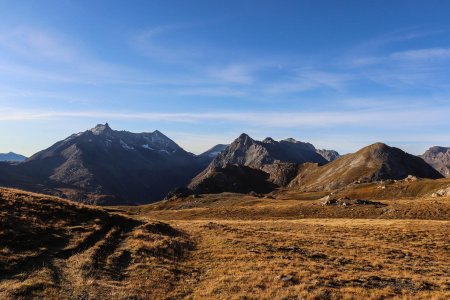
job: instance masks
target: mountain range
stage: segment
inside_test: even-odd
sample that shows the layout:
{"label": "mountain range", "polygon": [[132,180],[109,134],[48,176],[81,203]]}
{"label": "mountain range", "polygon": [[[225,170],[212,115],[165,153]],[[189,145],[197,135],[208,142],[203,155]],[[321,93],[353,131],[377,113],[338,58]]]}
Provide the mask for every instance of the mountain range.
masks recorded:
{"label": "mountain range", "polygon": [[[320,164],[325,164],[329,161],[318,153],[312,144],[297,141],[291,138],[280,141],[276,141],[269,137],[261,141],[254,140],[246,134],[241,134],[233,143],[218,155],[205,170],[194,178],[189,185],[188,188],[198,193],[215,192],[246,192],[249,190],[258,191],[267,190],[266,186],[274,187],[287,185],[297,174],[298,165],[307,162],[314,162]],[[251,178],[247,185],[243,183],[242,178]]]}
{"label": "mountain range", "polygon": [[185,151],[174,142],[159,131],[148,133],[134,133],[112,130],[108,124],[100,124],[90,130],[72,135],[44,150],[37,153],[18,165],[10,165],[4,164],[0,171],[0,183],[31,190],[50,193],[76,200],[98,204],[133,204],[148,203],[162,198],[173,188],[187,184],[191,178],[204,169],[211,159],[207,160]]}
{"label": "mountain range", "polygon": [[107,124],[100,124],[91,129],[72,135],[37,153],[22,162],[0,162],[0,185],[49,194],[87,203],[109,205],[150,203],[162,199],[171,191],[170,195],[177,195],[177,191],[192,194],[231,192],[246,193],[266,193],[282,187],[302,191],[335,190],[356,183],[405,178],[410,175],[417,177],[434,179],[449,175],[449,148],[433,147],[420,157],[409,154],[397,148],[378,143],[366,147],[354,153],[341,156],[334,150],[317,149],[310,143],[288,139],[277,141],[268,137],[260,142],[243,133],[229,145],[220,144],[197,156],[186,151],[161,132],[134,133],[114,130]]}
{"label": "mountain range", "polygon": [[[338,189],[353,183],[370,182],[388,179],[403,179],[410,175],[422,178],[442,178],[441,174],[419,157],[407,153],[397,148],[390,147],[382,143],[376,143],[362,149],[355,153],[341,156],[336,151],[324,150],[317,150],[313,145],[289,139],[277,142],[270,138],[261,141],[256,141],[244,134],[237,139],[223,152],[216,157],[206,169],[192,180],[188,187],[194,193],[241,192],[263,192],[269,187],[275,188],[284,187],[306,191],[329,190]],[[243,173],[253,177],[253,181],[247,181],[248,185],[243,185]],[[264,173],[255,176],[256,171]],[[243,170],[242,166],[248,167]]]}

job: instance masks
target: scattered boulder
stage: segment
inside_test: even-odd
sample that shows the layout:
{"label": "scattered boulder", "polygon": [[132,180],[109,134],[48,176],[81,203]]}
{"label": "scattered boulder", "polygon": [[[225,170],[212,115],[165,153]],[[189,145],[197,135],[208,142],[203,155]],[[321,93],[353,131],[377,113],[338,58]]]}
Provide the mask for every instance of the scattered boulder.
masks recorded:
{"label": "scattered boulder", "polygon": [[282,274],[277,276],[276,275],[275,280],[281,281],[286,284],[298,284],[298,280],[291,275],[288,275]]}
{"label": "scattered boulder", "polygon": [[373,201],[361,199],[355,199],[357,200],[353,200],[354,204],[359,205],[386,205],[380,202]]}
{"label": "scattered boulder", "polygon": [[408,175],[404,180],[404,181],[409,182],[417,181],[418,179],[417,177],[412,175]]}
{"label": "scattered boulder", "polygon": [[180,198],[185,198],[189,196],[193,195],[193,191],[188,188],[184,187],[179,187],[169,192],[165,198],[165,200]]}
{"label": "scattered boulder", "polygon": [[435,191],[431,196],[434,197],[446,197],[450,196],[450,185],[449,187]]}
{"label": "scattered boulder", "polygon": [[362,199],[351,199],[347,197],[341,198],[338,199],[327,196],[323,198],[328,198],[320,204],[323,206],[343,206],[362,205],[386,206],[384,205],[387,205],[380,202],[379,202]]}

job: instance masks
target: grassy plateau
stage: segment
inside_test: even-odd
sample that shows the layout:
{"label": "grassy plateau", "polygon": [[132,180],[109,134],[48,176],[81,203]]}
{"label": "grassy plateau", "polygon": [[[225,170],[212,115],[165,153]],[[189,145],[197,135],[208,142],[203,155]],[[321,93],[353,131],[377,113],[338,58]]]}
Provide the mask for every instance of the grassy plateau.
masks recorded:
{"label": "grassy plateau", "polygon": [[[347,205],[324,205],[325,192],[302,193],[289,190],[281,190],[266,196],[258,195],[224,194],[192,196],[162,201],[151,205],[101,208],[83,205],[53,197],[9,189],[0,189],[0,299],[450,299],[450,199],[445,197],[430,197],[431,191],[449,185],[448,180],[408,183],[404,182],[364,184],[333,192],[336,198],[350,199]],[[372,202],[355,202],[354,199],[368,199]]]}

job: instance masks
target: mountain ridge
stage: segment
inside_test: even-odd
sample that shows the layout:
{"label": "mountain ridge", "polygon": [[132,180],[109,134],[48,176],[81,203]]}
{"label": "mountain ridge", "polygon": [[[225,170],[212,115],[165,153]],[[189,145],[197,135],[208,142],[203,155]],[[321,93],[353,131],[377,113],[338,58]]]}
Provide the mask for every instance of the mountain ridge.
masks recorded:
{"label": "mountain ridge", "polygon": [[290,188],[297,188],[305,191],[320,190],[331,190],[341,188],[353,183],[370,182],[382,180],[398,180],[403,179],[411,175],[416,177],[436,179],[444,177],[440,173],[435,170],[419,157],[407,153],[400,149],[379,142],[365,147],[354,153],[345,155],[323,166],[308,164],[303,165],[298,175],[289,185]]}
{"label": "mountain ridge", "polygon": [[148,133],[133,133],[125,131],[114,131],[107,123],[98,125],[91,129],[72,135],[33,155],[25,161],[15,166],[4,166],[4,172],[11,174],[17,178],[8,180],[9,175],[4,178],[2,184],[7,183],[12,184],[16,187],[24,186],[39,191],[48,192],[71,199],[90,202],[97,204],[132,204],[147,203],[162,199],[169,191],[177,186],[184,185],[207,165],[207,161],[198,159],[195,155],[184,150],[173,141],[158,130]]}
{"label": "mountain ridge", "polygon": [[[249,135],[242,133],[223,151],[211,162],[209,166],[192,180],[188,186],[188,188],[198,193],[214,191],[230,192],[247,191],[253,187],[257,187],[258,190],[262,190],[260,187],[264,182],[272,188],[286,185],[294,178],[297,173],[298,165],[307,162],[315,162],[320,164],[324,164],[328,162],[324,157],[317,153],[315,148],[312,144],[297,141],[291,138],[279,141],[273,139],[268,137],[261,141],[254,140]],[[249,185],[242,185],[242,181],[243,173],[250,174],[254,174],[255,178],[259,178],[258,183],[248,181]],[[257,175],[259,171],[267,174],[267,176]],[[207,187],[208,183],[215,188]]]}

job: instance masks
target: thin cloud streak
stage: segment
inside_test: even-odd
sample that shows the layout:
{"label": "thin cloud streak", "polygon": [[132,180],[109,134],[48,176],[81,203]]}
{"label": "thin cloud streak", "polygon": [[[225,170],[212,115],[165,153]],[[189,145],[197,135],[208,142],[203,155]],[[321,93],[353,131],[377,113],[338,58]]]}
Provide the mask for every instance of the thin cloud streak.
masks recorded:
{"label": "thin cloud streak", "polygon": [[90,111],[58,111],[48,112],[36,111],[0,110],[0,121],[51,120],[65,118],[78,118],[120,120],[135,120],[158,121],[185,123],[229,122],[235,124],[249,124],[255,126],[290,128],[300,127],[321,128],[344,125],[372,128],[396,128],[421,127],[429,125],[447,124],[447,119],[450,114],[450,107],[443,108],[402,110],[392,111],[373,110],[314,112],[279,112],[275,113],[259,112],[227,112],[183,113],[133,113]]}
{"label": "thin cloud streak", "polygon": [[450,48],[426,48],[428,49],[407,50],[409,51],[397,52],[391,54],[391,57],[395,59],[410,60],[419,60],[442,59],[446,59],[450,58]]}

